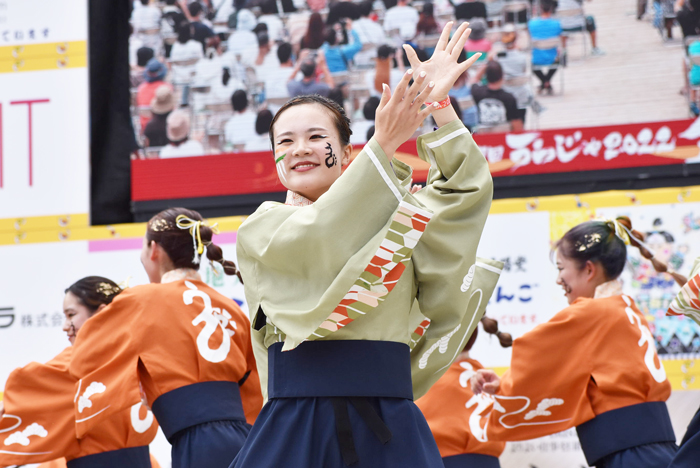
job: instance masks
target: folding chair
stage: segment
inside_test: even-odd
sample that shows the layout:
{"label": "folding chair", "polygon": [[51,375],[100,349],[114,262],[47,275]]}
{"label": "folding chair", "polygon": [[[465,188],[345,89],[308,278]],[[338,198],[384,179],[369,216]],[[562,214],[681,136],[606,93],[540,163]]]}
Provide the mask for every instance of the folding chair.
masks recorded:
{"label": "folding chair", "polygon": [[[507,18],[510,13],[513,17],[513,22],[516,27],[522,29],[527,29],[527,21],[530,17],[530,5],[528,1],[513,0],[509,0],[502,6],[502,17],[501,24],[505,24],[508,22]],[[524,22],[518,22],[518,14],[525,11],[526,21]]]}
{"label": "folding chair", "polygon": [[583,45],[583,58],[585,59],[587,52],[587,40],[586,35],[588,34],[585,23],[586,19],[584,11],[582,7],[579,8],[563,10],[557,10],[555,17],[558,19],[580,17],[583,24],[579,27],[569,30],[565,30],[562,32],[562,36],[568,38],[577,33],[581,34]]}
{"label": "folding chair", "polygon": [[531,68],[532,72],[531,76],[535,76],[534,72],[539,71],[557,69],[560,76],[561,88],[560,94],[563,94],[564,90],[564,84],[563,67],[558,60],[561,49],[561,37],[554,37],[554,38],[534,40],[531,41],[531,45],[533,52],[536,50],[540,50],[544,51],[556,48],[558,52],[558,58],[553,64],[545,65],[538,65],[532,64]]}

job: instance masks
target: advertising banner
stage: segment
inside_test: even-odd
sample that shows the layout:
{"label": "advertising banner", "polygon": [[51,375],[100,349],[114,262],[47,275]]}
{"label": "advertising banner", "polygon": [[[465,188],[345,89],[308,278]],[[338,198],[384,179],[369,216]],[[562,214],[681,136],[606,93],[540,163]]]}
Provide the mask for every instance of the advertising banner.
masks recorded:
{"label": "advertising banner", "polygon": [[87,2],[83,0],[3,0],[0,6],[0,218],[88,212],[89,207],[89,125],[87,49]]}

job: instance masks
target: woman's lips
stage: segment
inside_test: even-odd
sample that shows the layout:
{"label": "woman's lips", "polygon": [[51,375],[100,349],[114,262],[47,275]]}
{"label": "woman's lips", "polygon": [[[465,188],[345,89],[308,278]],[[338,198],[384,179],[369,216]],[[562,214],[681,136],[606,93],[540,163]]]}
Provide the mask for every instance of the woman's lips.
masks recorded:
{"label": "woman's lips", "polygon": [[311,170],[319,166],[318,164],[310,163],[299,163],[292,168],[293,171],[298,172],[306,172]]}

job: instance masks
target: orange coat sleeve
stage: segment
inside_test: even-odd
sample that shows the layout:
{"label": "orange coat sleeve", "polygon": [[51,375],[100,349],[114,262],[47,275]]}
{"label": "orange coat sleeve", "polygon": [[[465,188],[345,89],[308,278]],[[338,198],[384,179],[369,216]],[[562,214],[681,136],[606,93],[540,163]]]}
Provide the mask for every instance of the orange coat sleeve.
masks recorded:
{"label": "orange coat sleeve", "polygon": [[33,362],[12,372],[7,381],[3,397],[5,412],[0,423],[0,466],[22,465],[47,461],[66,456],[75,456],[81,450],[74,430],[73,411],[73,393],[76,380],[69,374],[68,369],[73,349],[68,347],[52,360],[45,364]]}
{"label": "orange coat sleeve", "polygon": [[540,325],[514,341],[510,368],[502,378],[490,417],[487,432],[489,440],[522,440],[531,439],[563,431],[593,418],[595,414],[587,396],[587,391],[594,365],[591,355],[595,350],[600,339],[597,322],[581,304],[573,304],[556,315],[549,321]]}
{"label": "orange coat sleeve", "polygon": [[148,306],[139,300],[134,291],[136,287],[120,293],[109,306],[88,320],[78,332],[74,346],[75,356],[70,365],[70,371],[78,380],[74,392],[75,396],[74,409],[76,435],[80,438],[111,416],[136,404],[141,401],[137,368],[139,357],[135,344],[143,341],[141,315]]}

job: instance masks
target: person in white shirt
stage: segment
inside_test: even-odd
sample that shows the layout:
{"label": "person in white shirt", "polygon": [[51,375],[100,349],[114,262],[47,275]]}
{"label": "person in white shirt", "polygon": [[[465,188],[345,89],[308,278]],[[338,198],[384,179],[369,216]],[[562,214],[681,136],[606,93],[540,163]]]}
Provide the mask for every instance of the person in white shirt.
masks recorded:
{"label": "person in white shirt", "polygon": [[237,24],[236,31],[229,36],[228,41],[228,51],[233,54],[237,61],[242,64],[252,66],[257,56],[258,41],[256,35],[253,31],[257,24],[256,16],[250,10],[242,9],[237,14]]}
{"label": "person in white shirt", "polygon": [[202,145],[199,141],[189,139],[190,123],[190,118],[188,114],[181,110],[177,110],[170,113],[166,121],[166,128],[167,136],[170,141],[170,143],[162,148],[159,154],[160,158],[167,158],[196,156],[204,155],[204,150]]}
{"label": "person in white shirt", "polygon": [[[170,57],[171,62],[179,62],[191,60],[200,60],[203,56],[203,51],[200,43],[192,38],[191,26],[188,24],[182,24],[178,31],[178,38],[172,47]],[[173,83],[191,83],[196,67],[196,63],[189,65],[180,65],[173,63],[171,67],[172,74],[171,79]]]}
{"label": "person in white shirt", "polygon": [[253,136],[245,143],[245,152],[260,152],[271,151],[272,149],[269,133],[270,126],[272,122],[273,116],[272,112],[268,109],[263,109],[258,113],[255,124],[255,136]]}
{"label": "person in white shirt", "polygon": [[[372,0],[367,0],[359,5],[359,10],[362,17],[352,23],[353,30],[358,34],[360,41],[363,45],[363,49],[355,55],[354,60],[355,64],[359,66],[366,66],[373,65],[373,60],[376,56],[376,51],[377,47],[388,42],[386,35],[381,25],[369,18],[371,14],[373,4]],[[368,48],[367,45],[374,46]]]}
{"label": "person in white shirt", "polygon": [[384,29],[387,33],[398,28],[400,37],[404,41],[412,40],[416,34],[416,29],[419,19],[419,14],[416,9],[409,5],[409,0],[399,0],[397,5],[387,10],[384,19]]}
{"label": "person in white shirt", "polygon": [[140,2],[141,6],[133,10],[131,18],[131,22],[132,26],[136,32],[140,32],[146,30],[160,29],[161,12],[160,9],[149,4],[151,0],[141,0]]}
{"label": "person in white shirt", "polygon": [[278,46],[276,55],[277,63],[268,66],[257,70],[256,75],[265,82],[265,98],[281,98],[290,97],[287,88],[287,83],[294,69],[294,65],[292,59],[292,46],[288,43],[283,43]]}
{"label": "person in white shirt", "polygon": [[245,144],[254,134],[256,114],[248,109],[248,99],[245,91],[238,90],[233,93],[231,99],[234,115],[229,119],[224,128],[225,139],[227,143],[234,146],[234,150],[240,150]]}
{"label": "person in white shirt", "polygon": [[276,42],[284,39],[284,25],[279,16],[277,5],[275,0],[264,0],[260,6],[261,8],[262,14],[258,19],[258,23],[266,23],[268,30],[268,35],[271,41]]}

